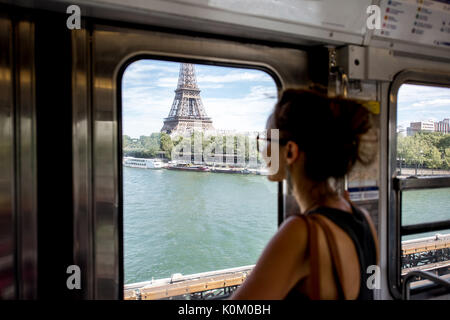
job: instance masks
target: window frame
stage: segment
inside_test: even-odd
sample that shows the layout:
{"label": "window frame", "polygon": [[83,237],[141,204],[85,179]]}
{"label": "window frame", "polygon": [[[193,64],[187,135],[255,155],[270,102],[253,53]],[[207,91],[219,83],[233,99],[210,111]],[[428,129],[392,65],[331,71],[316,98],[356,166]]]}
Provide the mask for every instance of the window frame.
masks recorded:
{"label": "window frame", "polygon": [[[123,122],[122,87],[123,77],[128,67],[132,64],[138,61],[147,60],[161,61],[177,63],[191,63],[197,65],[203,65],[254,70],[258,70],[264,72],[274,80],[278,94],[281,90],[281,81],[273,71],[262,65],[253,65],[224,62],[216,62],[205,59],[193,59],[181,57],[171,57],[167,55],[156,55],[144,53],[135,55],[125,61],[121,64],[116,78],[117,96],[117,110],[118,132],[118,163],[121,164],[123,157],[123,135],[122,126]],[[124,242],[123,219],[124,215],[123,198],[123,165],[119,165],[118,171],[119,205],[119,210],[121,235],[119,239],[120,248],[121,282],[122,291],[125,285],[124,266]],[[283,221],[285,216],[284,209],[283,182],[277,182],[277,227],[279,227]],[[171,108],[168,105],[168,110]]]}
{"label": "window frame", "polygon": [[[420,181],[407,181],[396,178],[397,156],[397,106],[399,88],[404,84],[410,84],[450,88],[450,73],[412,69],[402,71],[396,75],[389,89],[389,101],[388,106],[389,110],[388,131],[388,161],[387,165],[388,169],[387,181],[388,185],[387,193],[388,199],[387,252],[388,284],[391,295],[396,299],[401,299],[402,295],[401,258],[401,235],[416,234],[425,228],[431,227],[431,223],[426,223],[402,227],[401,210],[402,201],[401,194],[402,190],[437,188],[450,187],[450,178],[439,179],[438,177],[432,178],[420,179]],[[445,227],[450,224],[450,220],[446,220],[443,224],[441,220],[436,226]]]}

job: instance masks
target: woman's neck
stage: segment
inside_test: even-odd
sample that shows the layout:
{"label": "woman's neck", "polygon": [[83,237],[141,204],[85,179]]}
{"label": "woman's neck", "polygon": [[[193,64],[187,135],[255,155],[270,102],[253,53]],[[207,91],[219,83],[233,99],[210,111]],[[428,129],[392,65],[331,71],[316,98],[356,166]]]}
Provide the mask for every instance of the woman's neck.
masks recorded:
{"label": "woman's neck", "polygon": [[351,206],[344,198],[338,195],[328,182],[314,182],[304,178],[301,182],[299,181],[293,183],[293,192],[302,213],[304,213],[320,206],[324,206],[339,209],[344,211],[351,212]]}

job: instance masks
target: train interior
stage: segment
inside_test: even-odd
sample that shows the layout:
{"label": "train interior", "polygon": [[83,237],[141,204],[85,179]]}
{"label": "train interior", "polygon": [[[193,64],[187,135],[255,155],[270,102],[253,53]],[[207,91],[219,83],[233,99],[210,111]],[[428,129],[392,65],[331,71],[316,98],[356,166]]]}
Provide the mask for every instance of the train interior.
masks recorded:
{"label": "train interior", "polygon": [[[449,299],[450,280],[450,44],[450,1],[391,0],[296,1],[178,0],[124,1],[108,0],[72,0],[18,1],[0,0],[0,300],[62,299],[137,300],[174,299],[187,300],[226,299],[245,279],[265,243],[287,216],[299,210],[285,183],[266,183],[257,166],[242,168],[205,164],[205,171],[222,172],[192,173],[171,170],[161,129],[180,114],[182,95],[202,93],[203,106],[196,97],[188,99],[188,114],[208,116],[215,127],[224,126],[251,131],[264,130],[266,118],[284,88],[319,86],[330,95],[360,99],[371,114],[373,126],[362,144],[371,160],[370,166],[357,165],[340,185],[354,203],[368,210],[376,226],[381,260],[374,270],[374,295],[376,300],[410,300]],[[205,193],[240,205],[214,226],[204,211],[211,210],[206,195],[201,202],[191,200]],[[259,226],[244,217],[253,207],[268,213],[261,233],[249,234],[251,228]],[[166,217],[182,200],[193,225]],[[156,100],[154,110],[159,110],[153,135],[149,127],[157,113],[144,109]],[[135,174],[160,179],[141,190],[143,182]],[[69,285],[71,272],[79,273],[81,289]],[[175,180],[183,173],[204,185]],[[141,242],[145,251],[161,255],[146,257],[135,251]],[[140,191],[149,202],[143,204],[134,200]],[[137,211],[147,215],[147,220],[133,220]],[[145,151],[161,161],[146,161]],[[143,170],[139,166],[158,166],[158,170]],[[204,250],[194,257],[196,242]],[[211,208],[220,211],[221,205],[211,204]],[[167,262],[171,253],[178,258]],[[159,198],[151,196],[164,189]],[[223,173],[235,170],[241,175]]]}

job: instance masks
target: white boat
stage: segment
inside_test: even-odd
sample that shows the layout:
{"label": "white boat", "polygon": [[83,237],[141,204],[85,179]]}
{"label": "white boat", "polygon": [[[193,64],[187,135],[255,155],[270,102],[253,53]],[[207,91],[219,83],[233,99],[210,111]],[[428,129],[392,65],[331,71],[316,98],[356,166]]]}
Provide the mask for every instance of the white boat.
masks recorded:
{"label": "white boat", "polygon": [[129,167],[139,168],[150,169],[159,169],[164,167],[165,166],[164,162],[158,159],[150,159],[140,158],[128,157],[124,157],[123,164],[124,166]]}
{"label": "white boat", "polygon": [[257,174],[266,176],[269,175],[269,171],[268,168],[261,168],[257,170]]}

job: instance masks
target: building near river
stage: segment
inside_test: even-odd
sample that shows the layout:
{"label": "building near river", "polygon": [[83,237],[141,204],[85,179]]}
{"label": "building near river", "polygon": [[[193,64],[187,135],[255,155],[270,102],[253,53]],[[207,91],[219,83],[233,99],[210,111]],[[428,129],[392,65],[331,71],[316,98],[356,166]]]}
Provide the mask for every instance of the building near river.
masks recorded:
{"label": "building near river", "polygon": [[441,121],[437,122],[434,123],[435,127],[435,131],[437,132],[446,133],[450,133],[450,119],[448,118],[446,118]]}

